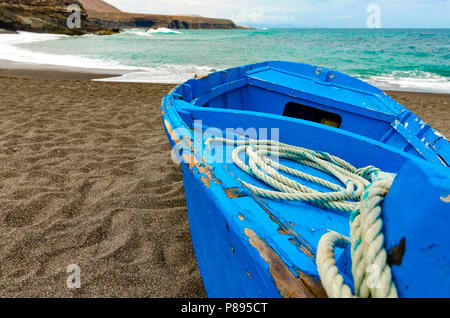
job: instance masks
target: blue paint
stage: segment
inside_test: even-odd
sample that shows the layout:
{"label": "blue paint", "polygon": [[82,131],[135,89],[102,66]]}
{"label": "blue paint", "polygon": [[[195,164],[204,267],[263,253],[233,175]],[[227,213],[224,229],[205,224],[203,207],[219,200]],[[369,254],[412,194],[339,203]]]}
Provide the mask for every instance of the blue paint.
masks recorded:
{"label": "blue paint", "polygon": [[443,168],[435,166],[420,160],[410,160],[403,166],[394,184],[384,202],[383,209],[384,232],[386,237],[386,248],[389,250],[398,245],[405,239],[405,251],[401,264],[392,266],[393,276],[401,296],[446,297],[450,296],[450,234],[449,230],[450,220],[450,203],[444,202],[441,198],[450,192],[449,168]]}
{"label": "blue paint", "polygon": [[[231,161],[230,145],[221,151],[212,151],[203,144],[211,134],[203,137],[203,132],[214,128],[214,135],[225,134],[227,128],[268,129],[267,139],[278,137],[281,142],[329,153],[346,160],[358,168],[372,166],[397,175],[394,185],[383,206],[383,217],[385,224],[386,247],[389,251],[405,238],[406,248],[401,264],[392,266],[395,280],[401,297],[450,296],[449,247],[450,204],[443,201],[450,193],[449,143],[416,116],[374,87],[341,73],[308,65],[284,62],[267,62],[214,73],[205,78],[187,81],[163,99],[162,115],[171,146],[175,145],[196,158],[196,163],[181,163],[193,243],[206,290],[210,297],[279,297],[286,294],[273,274],[273,264],[263,258],[261,252],[250,243],[246,231],[250,230],[281,259],[292,275],[305,275],[318,280],[315,258],[318,243],[323,234],[330,230],[349,236],[349,221],[357,215],[325,210],[302,202],[288,202],[256,198],[241,184],[240,180],[268,188],[232,164],[213,162],[213,156]],[[289,101],[338,114],[342,117],[342,125],[340,129],[305,120],[283,116],[284,108]],[[336,258],[347,282],[351,280],[348,248],[336,251]],[[291,162],[282,162],[294,168],[336,182],[333,178],[311,168]],[[229,189],[238,189],[239,196],[230,195]],[[324,192],[319,186],[301,182]],[[376,169],[368,168],[366,173],[376,173]],[[273,128],[280,129],[274,136]],[[193,123],[202,120],[202,126]]]}

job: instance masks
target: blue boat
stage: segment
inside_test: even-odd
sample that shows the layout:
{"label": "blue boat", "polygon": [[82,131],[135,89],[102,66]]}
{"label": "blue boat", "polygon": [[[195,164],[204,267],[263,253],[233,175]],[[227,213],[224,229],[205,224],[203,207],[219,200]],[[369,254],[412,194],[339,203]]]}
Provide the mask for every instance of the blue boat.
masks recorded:
{"label": "blue boat", "polygon": [[273,61],[239,67],[192,79],[175,88],[162,102],[162,118],[172,149],[172,158],[180,163],[183,174],[192,240],[205,288],[209,297],[241,298],[320,297],[450,297],[450,283],[450,144],[444,137],[414,114],[373,86],[348,75],[322,67],[290,62]]}

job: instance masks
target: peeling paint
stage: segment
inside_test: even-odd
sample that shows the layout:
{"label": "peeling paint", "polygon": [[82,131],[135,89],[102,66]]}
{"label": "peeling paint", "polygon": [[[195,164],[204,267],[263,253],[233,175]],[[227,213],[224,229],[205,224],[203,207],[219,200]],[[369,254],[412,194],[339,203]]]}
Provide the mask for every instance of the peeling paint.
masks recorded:
{"label": "peeling paint", "polygon": [[[208,189],[210,186],[211,181],[217,184],[223,183],[215,177],[213,173],[213,169],[212,166],[207,164],[203,162],[200,163],[194,155],[197,151],[193,145],[192,141],[184,135],[183,140],[191,150],[189,154],[183,154],[182,157],[184,162],[188,164],[189,169],[193,171],[195,167],[201,175],[200,179]],[[171,126],[167,119],[165,119],[164,124],[171,138],[177,145],[181,143],[181,140]]]}
{"label": "peeling paint", "polygon": [[197,170],[201,175],[200,179],[201,179],[202,183],[209,189],[211,181],[217,184],[221,184],[222,182],[215,177],[213,173],[213,169],[210,165],[202,163],[199,163],[193,153],[188,154],[190,155],[182,154],[183,159],[188,165],[189,169],[193,171],[195,167]]}
{"label": "peeling paint", "polygon": [[226,195],[227,193],[228,198],[232,199],[234,198],[238,198],[248,196],[241,188],[228,188],[230,189],[225,189]]}
{"label": "peeling paint", "polygon": [[278,230],[278,234],[279,233],[283,235],[288,235],[289,233],[283,228],[279,228]]}
{"label": "peeling paint", "polygon": [[304,239],[289,226],[281,222],[270,212],[269,208],[259,197],[255,196],[251,197],[255,200],[255,202],[259,204],[261,208],[263,208],[272,220],[277,223],[280,227],[281,228],[297,242],[297,246],[301,249],[299,250],[303,252],[315,263],[315,255],[314,255],[312,247],[307,243],[305,239]]}
{"label": "peeling paint", "polygon": [[[315,256],[312,247],[297,233],[290,227],[294,226],[294,222],[289,222],[289,224],[285,224],[278,220],[270,210],[270,208],[262,199],[255,195],[249,190],[249,196],[267,213],[271,220],[277,224],[282,229],[295,240],[298,242],[298,246],[303,248],[298,249],[306,254],[315,264]],[[228,172],[232,176],[239,181],[232,171],[228,169],[226,165],[223,166]],[[243,187],[245,185],[240,181]]]}
{"label": "peeling paint", "polygon": [[296,246],[306,255],[311,259],[314,260],[315,258],[314,254],[303,245],[298,243],[298,241],[297,241],[292,238],[290,238],[289,241]]}
{"label": "peeling paint", "polygon": [[239,214],[238,217],[240,220],[240,221],[244,221],[245,219],[243,215],[241,214]]}
{"label": "peeling paint", "polygon": [[164,119],[164,124],[172,140],[177,144],[181,141],[178,137],[176,133],[175,133],[167,119]]}
{"label": "peeling paint", "polygon": [[446,196],[448,197],[440,197],[441,201],[443,201],[445,203],[450,203],[450,195]]}
{"label": "peeling paint", "polygon": [[444,137],[443,136],[440,132],[436,131],[435,130],[435,135],[439,137],[440,138]]}
{"label": "peeling paint", "polygon": [[326,294],[320,282],[315,280],[314,277],[305,274],[301,272],[297,272],[299,277],[295,276],[282,260],[278,254],[256,235],[256,233],[250,229],[246,228],[245,233],[249,238],[249,243],[259,251],[261,257],[266,261],[269,266],[269,271],[274,280],[276,286],[283,298],[327,298]]}

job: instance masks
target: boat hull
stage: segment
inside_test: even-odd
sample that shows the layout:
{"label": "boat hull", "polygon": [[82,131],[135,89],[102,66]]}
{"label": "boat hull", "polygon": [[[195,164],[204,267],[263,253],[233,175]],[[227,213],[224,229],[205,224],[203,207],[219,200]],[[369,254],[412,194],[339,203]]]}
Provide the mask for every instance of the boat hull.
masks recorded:
{"label": "boat hull", "polygon": [[[440,137],[441,148],[430,155],[430,163],[416,151],[403,151],[423,147],[417,144],[403,148],[351,132],[310,121],[288,118],[277,114],[213,107],[211,101],[199,107],[195,101],[210,98],[217,104],[228,102],[236,95],[228,90],[222,95],[225,83],[216,87],[212,83],[218,79],[213,76],[210,80],[201,79],[181,85],[164,98],[162,108],[163,123],[175,157],[181,162],[192,240],[202,277],[208,296],[226,298],[326,297],[316,266],[317,244],[324,234],[333,231],[349,236],[349,214],[325,210],[309,204],[263,199],[255,196],[241,181],[254,182],[250,176],[241,173],[232,162],[214,162],[206,149],[207,130],[214,128],[215,133],[222,133],[229,127],[240,127],[245,131],[254,128],[279,128],[278,136],[281,142],[327,152],[342,158],[358,168],[372,165],[396,175],[393,186],[384,201],[382,215],[385,246],[400,297],[447,297],[450,293],[450,242],[447,229],[450,224],[450,169],[444,164],[447,159],[441,151],[447,149],[446,140]],[[352,287],[350,249],[336,252],[337,263],[346,283]],[[228,76],[229,86],[240,87],[231,78],[233,69]],[[203,92],[201,96],[195,99],[191,89]],[[203,128],[195,125],[197,120],[203,120]],[[408,120],[418,123],[411,114]],[[390,127],[386,135],[393,134]],[[435,130],[425,129],[434,135]]]}

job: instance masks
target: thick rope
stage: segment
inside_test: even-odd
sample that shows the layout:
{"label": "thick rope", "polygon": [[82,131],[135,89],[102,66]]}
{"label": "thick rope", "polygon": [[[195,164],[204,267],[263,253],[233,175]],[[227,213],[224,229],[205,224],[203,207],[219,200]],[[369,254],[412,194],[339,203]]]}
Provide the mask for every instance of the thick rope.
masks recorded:
{"label": "thick rope", "polygon": [[[360,175],[360,171],[345,161],[324,152],[318,152],[304,148],[291,146],[286,144],[264,140],[231,140],[220,138],[210,138],[204,144],[209,145],[214,142],[237,146],[232,153],[232,158],[235,164],[245,172],[279,191],[264,189],[242,181],[254,194],[264,198],[307,202],[331,209],[349,212],[353,212],[357,207],[357,202],[360,198],[364,190],[370,183]],[[325,180],[282,165],[269,158],[271,156],[288,159],[324,172],[338,179],[345,187],[340,186]],[[334,191],[325,193],[314,190],[281,174],[277,170],[296,176],[307,181],[321,185]],[[246,152],[249,158],[249,166],[238,157],[242,152]]]}
{"label": "thick rope", "polygon": [[384,236],[382,230],[381,205],[392,184],[393,179],[386,180],[376,180],[367,188],[359,205],[359,209],[354,212],[351,218],[350,225],[350,236],[352,255],[352,272],[354,279],[355,290],[358,297],[365,298],[371,297],[376,298],[388,298],[398,297],[396,288],[392,280],[391,269],[387,263],[387,254],[384,248]]}
{"label": "thick rope", "polygon": [[[344,248],[351,243],[352,269],[356,297],[397,297],[397,292],[392,279],[391,269],[387,263],[387,254],[384,248],[384,237],[382,232],[381,205],[392,184],[393,176],[371,166],[359,170],[347,162],[330,154],[268,140],[233,140],[211,137],[204,143],[209,147],[213,142],[236,146],[232,154],[233,162],[245,172],[273,188],[275,190],[267,190],[240,180],[251,192],[260,197],[279,200],[302,201],[322,207],[351,213],[350,220],[350,240],[340,234],[331,232],[323,236],[319,243],[316,261],[322,283],[329,297],[352,297],[351,289],[344,282],[343,276],[339,274],[336,264],[334,251],[336,247]],[[273,156],[297,162],[326,173],[340,181],[342,186],[283,165],[269,158]],[[331,190],[331,192],[320,192],[306,186],[278,172],[278,171],[318,184]],[[248,165],[240,159],[241,152],[246,152],[248,158]]]}
{"label": "thick rope", "polygon": [[352,272],[356,297],[365,298],[395,298],[399,296],[392,278],[391,269],[387,263],[387,255],[384,245],[384,236],[382,232],[381,204],[392,183],[392,179],[375,182],[369,186],[363,196],[358,209],[354,211],[350,219],[350,240],[337,233],[331,232],[323,236],[319,243],[316,262],[323,286],[329,297],[338,298],[346,298],[353,297],[350,288],[343,283],[343,278],[339,273],[336,265],[334,251],[336,247],[345,248],[351,243]]}
{"label": "thick rope", "polygon": [[316,262],[319,274],[323,286],[329,297],[334,298],[351,298],[353,297],[351,289],[344,283],[344,279],[338,270],[335,259],[335,249],[336,247],[344,249],[349,245],[349,239],[335,232],[331,232],[324,235],[319,242],[318,251],[316,258]]}

